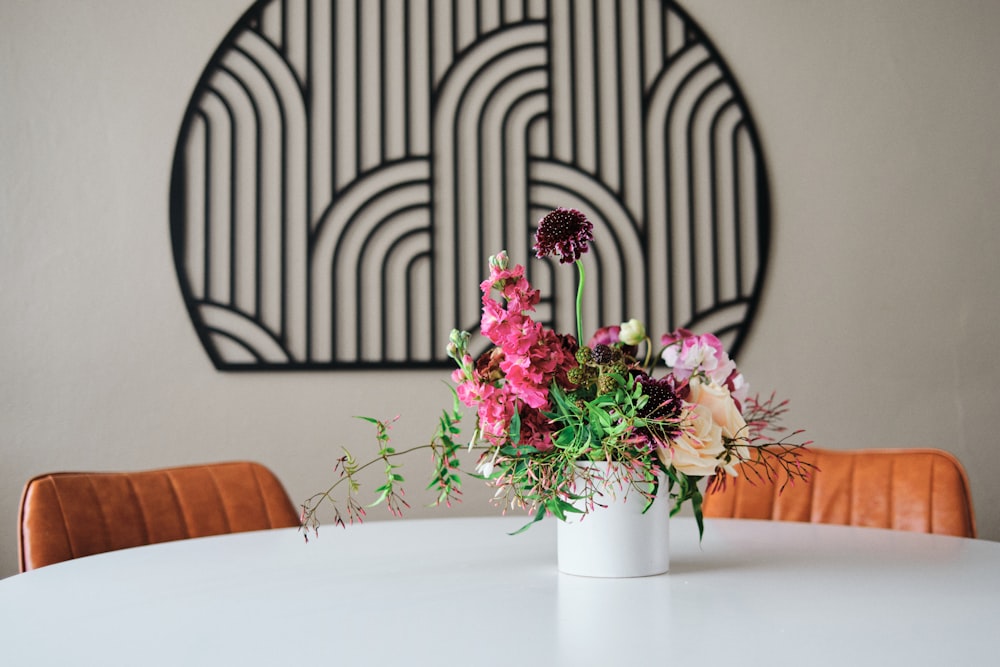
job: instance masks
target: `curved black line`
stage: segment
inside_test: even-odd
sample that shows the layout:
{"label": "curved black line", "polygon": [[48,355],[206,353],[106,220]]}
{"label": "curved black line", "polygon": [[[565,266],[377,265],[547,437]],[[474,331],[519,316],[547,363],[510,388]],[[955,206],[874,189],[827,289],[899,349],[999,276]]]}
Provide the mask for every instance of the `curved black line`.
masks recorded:
{"label": "curved black line", "polygon": [[[380,334],[380,344],[381,359],[388,358],[388,332],[390,317],[387,306],[386,291],[389,287],[387,272],[390,258],[400,246],[411,238],[420,235],[430,235],[431,231],[428,226],[410,230],[396,238],[387,249],[380,273],[381,298],[380,303],[380,319],[382,326]],[[413,322],[409,311],[410,303],[406,299],[407,315],[405,323],[407,348],[407,361],[410,357],[409,342],[413,338],[412,333]],[[430,208],[430,202],[411,205],[393,212],[393,217],[415,210]],[[407,274],[408,274],[412,259],[407,264]]]}
{"label": "curved black line", "polygon": [[257,0],[232,26],[213,53],[197,81],[182,118],[174,150],[169,195],[169,214],[171,243],[175,269],[183,300],[196,333],[214,366],[220,370],[224,361],[215,351],[198,317],[190,281],[185,269],[186,213],[187,195],[185,151],[194,121],[200,114],[199,105],[209,81],[238,36],[245,31],[252,31],[267,0]]}
{"label": "curved black line", "polygon": [[[399,190],[417,186],[424,186],[431,189],[432,185],[427,179],[416,179],[405,181],[396,182],[387,187],[382,189],[364,201],[352,211],[351,215],[340,229],[331,259],[330,285],[331,291],[331,299],[336,299],[338,284],[336,267],[338,266],[346,237],[350,235],[350,230],[359,220],[363,219],[368,208],[378,202],[384,197]],[[330,333],[331,357],[335,361],[338,356],[337,335],[338,315],[335,301],[331,303],[330,322],[331,326]],[[360,281],[355,280],[355,295],[356,309],[360,309],[361,290]],[[360,329],[358,331],[354,356],[360,357]],[[362,246],[362,250],[366,247],[371,238],[371,232],[365,238]],[[375,230],[383,224],[384,219],[374,226]],[[355,325],[360,328],[360,319]]]}
{"label": "curved black line", "polygon": [[[468,77],[468,85],[463,87],[455,103],[455,124],[453,131],[451,144],[452,162],[452,177],[454,184],[459,182],[458,171],[461,161],[459,157],[458,127],[463,108],[475,81],[495,64],[521,51],[526,51],[545,46],[544,42],[527,42],[516,44],[497,53],[487,60],[478,64],[477,68]],[[455,187],[452,196],[453,209],[456,213],[455,219],[451,221],[455,242],[452,255],[452,260],[457,268],[462,265],[460,258],[463,236],[460,222],[457,214],[460,209],[461,188]],[[468,288],[459,282],[455,285],[456,295],[453,305],[452,320],[458,322],[461,318],[461,306]],[[455,62],[442,81],[441,89],[446,88]],[[435,110],[438,105],[435,99]]]}
{"label": "curved black line", "polygon": [[275,334],[275,333],[241,310],[237,308],[224,304],[208,300],[194,300],[194,304],[196,308],[204,306],[226,311],[244,320],[263,333],[274,342],[276,346],[280,349],[287,359],[292,360],[293,356],[287,348]]}
{"label": "curved black line", "polygon": [[736,357],[744,342],[750,326],[756,314],[765,279],[767,265],[769,260],[771,222],[771,211],[769,181],[759,135],[743,93],[728,66],[716,47],[706,34],[681,7],[673,3],[670,8],[686,22],[691,32],[711,55],[727,83],[740,110],[753,153],[757,218],[757,234],[758,248],[757,267],[752,292],[754,296],[744,319],[745,324],[729,350],[731,356]]}
{"label": "curved black line", "polygon": [[[512,72],[500,80],[489,92],[483,100],[483,104],[480,108],[476,125],[477,159],[477,165],[478,169],[477,178],[479,185],[475,194],[477,199],[477,208],[480,213],[478,220],[478,266],[486,266],[486,259],[490,253],[484,246],[485,232],[483,226],[485,217],[481,214],[485,210],[484,201],[484,192],[488,174],[484,164],[484,158],[486,153],[484,149],[485,115],[491,108],[491,103],[508,85],[534,73],[545,70],[543,66],[533,66]],[[506,183],[503,166],[506,162],[505,151],[499,157],[501,165],[501,183]],[[512,108],[507,109],[502,118],[501,126],[501,135]],[[515,101],[525,97],[526,93],[516,97]],[[530,94],[538,94],[534,89]],[[501,202],[504,207],[506,202]]]}
{"label": "curved black line", "polygon": [[[665,210],[666,241],[665,256],[669,258],[673,257],[674,248],[673,231],[674,222],[670,194],[672,190],[673,179],[671,165],[671,126],[677,101],[683,94],[686,88],[702,69],[712,64],[711,60],[706,58],[698,63],[689,70],[679,83],[672,96],[663,119],[664,139],[666,146],[663,155],[665,182],[668,194],[668,204]],[[676,328],[676,306],[675,291],[677,282],[675,273],[671,262],[668,273],[670,278],[668,288],[668,327],[671,331]],[[664,75],[670,70],[665,70],[660,75]]]}
{"label": "curved black line", "polygon": [[[395,208],[380,219],[370,230],[363,242],[359,253],[357,265],[357,279],[355,283],[355,302],[357,316],[355,322],[355,357],[359,360],[363,360],[363,347],[362,342],[364,331],[364,317],[366,300],[364,299],[365,285],[361,279],[366,258],[370,257],[368,251],[371,245],[380,235],[382,229],[391,226],[396,219],[411,211],[426,208],[430,205],[430,199],[424,202],[419,202]],[[385,276],[386,265],[384,261],[380,272],[381,284],[375,288],[381,291],[381,301],[380,305],[382,317],[381,350],[384,359],[385,353],[385,291],[386,287]],[[428,230],[428,227],[419,227],[416,231]],[[363,210],[359,209],[359,215]],[[393,244],[398,240],[398,236]]]}
{"label": "curved black line", "polygon": [[[709,170],[711,175],[709,179],[710,191],[711,222],[714,240],[718,238],[720,225],[719,218],[719,210],[720,206],[718,190],[719,190],[718,182],[720,178],[718,171],[717,150],[718,152],[717,139],[719,131],[719,125],[726,112],[735,105],[735,100],[731,97],[716,110],[712,118],[709,131]],[[738,271],[740,265],[739,228],[737,225],[734,231],[736,236],[734,253]],[[716,289],[713,295],[713,301],[719,301],[722,292],[718,288],[719,278],[717,272],[716,277]],[[717,242],[713,249],[716,260],[719,263],[719,250]],[[740,277],[736,279],[736,293],[741,295],[740,282]]]}
{"label": "curved black line", "polygon": [[[516,98],[504,116],[501,132],[501,144],[506,147],[509,141],[511,116],[515,109],[519,109],[521,105],[530,99],[537,96],[545,97],[548,86],[534,90],[527,91]],[[530,141],[531,127],[538,119],[547,117],[549,104],[546,104],[546,112],[534,115],[525,125],[526,130],[522,138],[524,142],[524,152],[526,166],[530,169],[532,157],[530,153]],[[510,235],[509,219],[516,219],[516,213],[508,209],[507,199],[505,196],[502,204],[503,208],[501,236],[503,240],[502,247],[508,247]],[[506,194],[510,188],[507,176],[508,172],[508,164],[507,151],[503,151],[500,157],[501,163],[501,191]],[[530,221],[530,213],[525,210],[522,220]],[[526,206],[530,199],[527,195],[527,187],[525,187],[525,200]],[[548,70],[545,66],[537,68],[544,72]],[[527,172],[523,175],[526,183],[529,176]]]}
{"label": "curved black line", "polygon": [[[698,252],[696,219],[697,215],[697,207],[694,166],[695,157],[694,130],[694,124],[700,116],[700,108],[709,95],[723,83],[723,79],[719,78],[704,87],[696,99],[687,118],[685,130],[685,152],[687,176],[689,255],[691,259],[690,268],[690,294],[692,310],[696,310],[698,306],[698,297],[699,277],[697,267]],[[713,260],[712,272],[713,276],[712,283],[713,295],[718,295],[718,265],[717,250],[718,242],[716,230],[712,228],[711,233],[712,246],[715,250]]]}
{"label": "curved black line", "polygon": [[230,340],[253,356],[257,363],[264,363],[264,358],[251,346],[243,340],[226,331],[207,325],[205,327],[206,332],[215,335],[221,336]]}
{"label": "curved black line", "polygon": [[[415,298],[407,298],[406,303],[406,324],[407,328],[406,347],[406,362],[415,361],[415,355],[413,345],[414,338],[413,333],[414,323],[418,321],[413,311]],[[432,260],[431,251],[426,251],[413,256],[408,263],[406,268],[407,286],[411,293],[416,283],[415,275],[419,262]],[[428,340],[433,340],[433,332],[435,328],[435,321],[433,317],[428,317]],[[430,360],[442,362],[446,361],[447,357],[438,357],[432,346]],[[431,241],[429,237],[428,241],[429,245]]]}
{"label": "curved black line", "polygon": [[218,91],[210,85],[206,91],[207,95],[211,95],[221,102],[229,119],[229,139],[230,143],[229,168],[229,279],[229,299],[232,304],[236,303],[236,216],[236,182],[235,173],[238,156],[237,152],[236,119],[231,105]]}
{"label": "curved black line", "polygon": [[255,140],[254,152],[255,156],[255,171],[254,175],[255,187],[255,314],[258,318],[262,316],[262,263],[261,254],[263,221],[262,216],[262,119],[259,107],[256,99],[246,82],[234,71],[220,63],[220,70],[229,76],[243,91],[254,114]]}
{"label": "curved black line", "polygon": [[[281,314],[281,332],[288,332],[288,297],[287,270],[289,264],[288,251],[288,236],[289,230],[288,209],[290,178],[288,167],[289,137],[288,122],[284,99],[270,73],[252,54],[235,42],[232,49],[244,56],[262,75],[272,92],[279,112],[281,144],[280,155],[280,167],[281,171],[280,184],[280,201],[281,205],[280,226],[282,269],[280,274]],[[308,322],[310,315],[306,308],[307,330],[306,356],[309,357]],[[289,65],[289,72],[297,79]],[[275,54],[282,57],[279,52]]]}

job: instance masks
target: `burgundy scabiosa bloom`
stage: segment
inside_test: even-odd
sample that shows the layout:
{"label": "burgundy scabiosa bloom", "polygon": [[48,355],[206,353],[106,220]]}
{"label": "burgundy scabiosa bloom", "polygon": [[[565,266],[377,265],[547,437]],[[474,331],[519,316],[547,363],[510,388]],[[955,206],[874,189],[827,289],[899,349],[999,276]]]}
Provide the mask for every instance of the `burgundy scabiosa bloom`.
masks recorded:
{"label": "burgundy scabiosa bloom", "polygon": [[680,429],[679,424],[682,402],[675,392],[673,385],[668,378],[656,379],[643,372],[637,372],[635,376],[636,382],[641,385],[643,394],[649,398],[646,404],[638,413],[639,416],[649,421],[647,427],[635,429],[637,433],[651,445],[656,442],[665,443],[672,439]]}
{"label": "burgundy scabiosa bloom", "polygon": [[593,225],[584,214],[575,209],[557,208],[543,217],[538,226],[534,248],[539,259],[552,254],[558,255],[561,263],[571,263],[577,261],[588,249],[588,243],[594,240]]}

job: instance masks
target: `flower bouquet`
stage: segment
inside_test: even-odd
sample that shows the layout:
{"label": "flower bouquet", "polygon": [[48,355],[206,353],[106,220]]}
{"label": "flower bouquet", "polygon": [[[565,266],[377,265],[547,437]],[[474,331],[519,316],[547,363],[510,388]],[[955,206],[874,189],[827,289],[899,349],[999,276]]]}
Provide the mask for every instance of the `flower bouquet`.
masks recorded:
{"label": "flower bouquet", "polygon": [[[578,268],[577,335],[554,332],[531,318],[541,294],[528,283],[523,265],[512,264],[504,251],[490,258],[488,278],[481,283],[483,305],[480,332],[492,345],[475,359],[469,352],[471,333],[453,330],[447,354],[457,362],[452,409],[444,411],[430,443],[399,452],[389,445],[388,422],[364,418],[376,425],[379,455],[361,466],[348,451],[337,462],[338,477],[329,489],[310,498],[302,507],[302,527],[317,530],[316,508],[325,501],[333,503],[337,525],[362,520],[365,506],[357,500],[359,470],[382,461],[386,479],[372,505],[384,502],[395,516],[407,506],[400,485],[404,481],[395,458],[422,447],[432,450],[435,471],[429,487],[437,491],[437,503],[448,504],[461,493],[459,426],[464,405],[475,409],[476,422],[469,448],[480,452],[473,475],[495,488],[494,502],[503,507],[525,509],[531,518],[521,531],[549,514],[564,521],[571,515],[587,514],[608,503],[607,488],[642,494],[647,510],[665,482],[674,514],[690,501],[700,534],[703,530],[700,482],[720,487],[742,471],[754,481],[781,477],[783,484],[808,477],[809,465],[800,460],[800,449],[810,443],[789,443],[800,431],[775,439],[787,403],[748,396],[748,384],[715,336],[680,330],[661,336],[657,355],[642,323],[636,320],[600,329],[582,346],[581,303],[585,273],[581,258],[593,240],[593,225],[579,210],[557,208],[539,222],[534,249],[539,259],[551,255]],[[331,494],[342,484],[347,484],[347,499],[343,511]],[[667,371],[656,378],[655,367],[662,359]]]}

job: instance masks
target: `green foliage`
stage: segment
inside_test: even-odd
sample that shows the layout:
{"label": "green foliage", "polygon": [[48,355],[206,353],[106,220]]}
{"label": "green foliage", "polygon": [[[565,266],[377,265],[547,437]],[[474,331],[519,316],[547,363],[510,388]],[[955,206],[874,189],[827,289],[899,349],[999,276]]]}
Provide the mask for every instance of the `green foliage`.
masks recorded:
{"label": "green foliage", "polygon": [[[336,461],[334,468],[337,478],[329,488],[308,498],[301,506],[301,525],[308,541],[309,530],[317,535],[320,522],[316,513],[324,503],[330,503],[334,516],[333,524],[343,526],[364,520],[365,509],[384,504],[392,515],[400,517],[410,506],[403,497],[405,493],[402,485],[406,480],[399,471],[402,466],[397,461],[402,457],[419,450],[430,449],[435,469],[427,489],[438,491],[433,505],[445,504],[449,506],[461,496],[461,467],[458,455],[461,445],[454,439],[461,434],[459,424],[462,418],[461,405],[453,388],[453,400],[451,410],[443,410],[437,428],[429,443],[398,451],[391,446],[389,432],[392,421],[385,421],[365,416],[356,417],[375,426],[378,450],[375,458],[360,466],[350,451],[343,447],[344,455]],[[359,472],[379,462],[383,464],[383,483],[374,489],[375,499],[366,505],[361,505],[357,499],[360,489]],[[344,484],[347,496],[340,500],[334,495]]]}

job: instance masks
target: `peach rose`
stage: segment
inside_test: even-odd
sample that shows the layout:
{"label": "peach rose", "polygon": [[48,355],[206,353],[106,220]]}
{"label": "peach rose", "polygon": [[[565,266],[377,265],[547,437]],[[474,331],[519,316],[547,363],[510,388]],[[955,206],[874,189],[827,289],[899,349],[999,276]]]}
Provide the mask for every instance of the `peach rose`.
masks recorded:
{"label": "peach rose", "polygon": [[[722,438],[737,443],[736,453],[739,459],[749,458],[748,441],[748,428],[745,420],[727,388],[715,383],[706,383],[697,377],[693,377],[689,384],[690,391],[688,401],[708,409],[712,416],[713,421],[720,427]],[[725,469],[727,473],[736,476],[735,461],[726,465]]]}
{"label": "peach rose", "polygon": [[719,464],[719,457],[723,456],[725,451],[723,444],[721,428],[715,421],[709,408],[702,405],[687,405],[682,416],[682,432],[672,441],[670,449],[662,448],[657,451],[664,465],[673,465],[676,470],[690,476],[700,477],[713,474]]}

